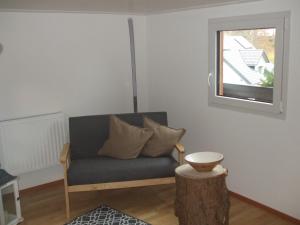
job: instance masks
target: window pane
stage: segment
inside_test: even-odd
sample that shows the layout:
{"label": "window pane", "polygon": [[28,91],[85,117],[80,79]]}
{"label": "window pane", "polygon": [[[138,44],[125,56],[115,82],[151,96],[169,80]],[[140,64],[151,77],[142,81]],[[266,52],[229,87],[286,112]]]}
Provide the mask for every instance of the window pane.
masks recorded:
{"label": "window pane", "polygon": [[272,28],[266,29],[241,30],[223,31],[218,31],[218,64],[217,95],[227,97],[243,99],[268,103],[273,103],[274,72],[275,54],[275,43],[276,29]]}

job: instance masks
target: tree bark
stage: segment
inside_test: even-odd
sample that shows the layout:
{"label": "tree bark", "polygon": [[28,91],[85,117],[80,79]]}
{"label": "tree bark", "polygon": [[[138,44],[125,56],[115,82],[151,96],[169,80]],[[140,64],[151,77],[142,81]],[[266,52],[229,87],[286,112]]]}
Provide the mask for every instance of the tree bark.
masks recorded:
{"label": "tree bark", "polygon": [[228,191],[225,179],[227,175],[227,170],[220,165],[214,168],[214,170],[210,172],[198,172],[189,165],[187,164],[176,168],[176,205],[175,210],[176,216],[178,216],[180,225],[229,225],[229,210],[230,204]]}

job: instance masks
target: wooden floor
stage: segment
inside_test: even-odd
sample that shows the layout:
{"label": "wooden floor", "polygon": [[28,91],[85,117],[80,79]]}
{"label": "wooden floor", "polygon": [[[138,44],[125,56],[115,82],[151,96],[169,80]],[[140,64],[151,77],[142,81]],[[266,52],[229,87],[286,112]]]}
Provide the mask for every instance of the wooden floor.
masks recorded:
{"label": "wooden floor", "polygon": [[[153,225],[178,225],[178,221],[174,214],[174,203],[175,189],[174,185],[165,185],[163,186],[148,187],[116,190],[111,190],[95,192],[89,192],[75,193],[71,194],[71,216],[74,217],[94,208],[100,204],[103,203],[148,222]],[[21,202],[23,213],[25,219],[22,225],[63,225],[66,221],[65,216],[64,193],[62,185],[56,185],[42,190],[26,192],[21,195]],[[235,198],[231,198],[231,202],[230,225],[291,225],[293,224],[269,213],[261,209],[256,208]]]}

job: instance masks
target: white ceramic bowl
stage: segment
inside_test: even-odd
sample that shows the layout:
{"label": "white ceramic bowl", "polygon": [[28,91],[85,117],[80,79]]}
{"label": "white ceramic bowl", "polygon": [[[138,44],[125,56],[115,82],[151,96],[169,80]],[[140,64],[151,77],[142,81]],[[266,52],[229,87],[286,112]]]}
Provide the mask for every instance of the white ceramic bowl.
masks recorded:
{"label": "white ceramic bowl", "polygon": [[222,154],[214,152],[199,152],[191,154],[190,154],[185,157],[185,160],[195,169],[200,172],[206,171],[210,171],[224,159],[224,157]]}

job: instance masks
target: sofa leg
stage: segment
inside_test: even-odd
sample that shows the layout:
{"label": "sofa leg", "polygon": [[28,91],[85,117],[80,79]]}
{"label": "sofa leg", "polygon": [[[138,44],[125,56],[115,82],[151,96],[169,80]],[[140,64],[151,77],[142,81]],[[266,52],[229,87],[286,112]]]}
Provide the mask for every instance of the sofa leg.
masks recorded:
{"label": "sofa leg", "polygon": [[66,216],[69,221],[70,218],[70,204],[69,193],[67,189],[69,187],[65,186],[65,197],[66,211]]}
{"label": "sofa leg", "polygon": [[70,201],[68,189],[68,185],[66,173],[65,171],[64,186],[65,196],[66,212],[66,216],[69,221],[70,218]]}

